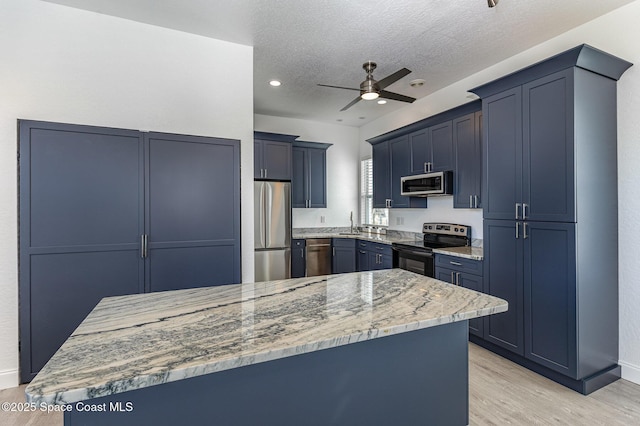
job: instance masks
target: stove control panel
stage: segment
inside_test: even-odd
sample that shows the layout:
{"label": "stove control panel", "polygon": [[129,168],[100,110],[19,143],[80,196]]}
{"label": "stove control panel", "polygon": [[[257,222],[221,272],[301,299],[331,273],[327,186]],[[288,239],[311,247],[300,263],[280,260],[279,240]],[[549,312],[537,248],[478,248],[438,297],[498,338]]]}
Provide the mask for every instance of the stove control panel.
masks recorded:
{"label": "stove control panel", "polygon": [[423,223],[423,233],[440,234],[451,235],[464,236],[470,238],[471,236],[471,227],[463,225],[455,224],[431,223]]}

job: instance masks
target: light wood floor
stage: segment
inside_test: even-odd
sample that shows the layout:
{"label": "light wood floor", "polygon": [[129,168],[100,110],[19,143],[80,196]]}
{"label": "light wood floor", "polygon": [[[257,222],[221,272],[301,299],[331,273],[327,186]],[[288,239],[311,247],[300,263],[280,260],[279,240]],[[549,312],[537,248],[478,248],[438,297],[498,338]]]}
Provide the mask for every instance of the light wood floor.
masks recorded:
{"label": "light wood floor", "polygon": [[[470,389],[470,425],[553,425],[590,426],[595,425],[620,426],[640,425],[640,386],[624,380],[620,380],[587,396],[582,395],[568,389],[473,344],[469,344],[470,369],[469,373]],[[0,411],[0,425],[5,426],[42,425],[47,426],[62,425],[62,414],[22,413],[17,414]],[[0,402],[24,402],[24,386],[0,391]]]}

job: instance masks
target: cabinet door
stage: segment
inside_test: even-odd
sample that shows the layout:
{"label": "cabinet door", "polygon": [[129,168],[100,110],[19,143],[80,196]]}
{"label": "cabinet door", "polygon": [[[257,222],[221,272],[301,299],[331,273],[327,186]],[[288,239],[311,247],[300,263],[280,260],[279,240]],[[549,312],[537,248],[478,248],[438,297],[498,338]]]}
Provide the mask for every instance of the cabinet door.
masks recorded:
{"label": "cabinet door", "polygon": [[428,140],[428,133],[427,128],[408,134],[411,159],[410,164],[410,174],[422,174],[427,172],[428,152],[429,145]]}
{"label": "cabinet door", "polygon": [[263,141],[259,140],[254,140],[254,178],[259,179],[264,177],[263,172]]}
{"label": "cabinet door", "polygon": [[451,170],[454,168],[454,163],[452,131],[452,121],[446,121],[448,122],[433,126],[428,129],[431,152],[430,159],[432,172]]}
{"label": "cabinet door", "polygon": [[390,168],[389,145],[389,141],[385,141],[372,146],[373,185],[373,208],[387,208],[387,200],[391,198],[390,177]]}
{"label": "cabinet door", "polygon": [[368,251],[368,260],[369,270],[378,270],[383,269],[382,267],[381,254],[373,251]]}
{"label": "cabinet door", "polygon": [[332,273],[336,274],[341,273],[347,273],[356,271],[356,266],[355,249],[351,248],[341,247],[334,247],[332,263]]}
{"label": "cabinet door", "polygon": [[306,276],[306,268],[305,249],[306,241],[303,239],[294,239],[291,243],[291,278],[298,278]]}
{"label": "cabinet door", "polygon": [[523,173],[525,177],[523,184],[523,202],[527,204],[525,219],[536,221],[575,222],[574,142],[573,119],[573,69],[556,73],[523,85]]}
{"label": "cabinet door", "polygon": [[305,148],[297,147],[292,147],[292,168],[291,191],[291,202],[292,208],[303,208],[307,207],[308,191],[308,185],[307,181],[308,171],[307,150]]}
{"label": "cabinet door", "polygon": [[239,142],[233,140],[155,133],[148,133],[144,135],[147,161],[145,185],[146,221],[145,226],[148,237],[148,247],[146,287],[147,291],[158,291],[236,283],[240,282],[240,193]]}
{"label": "cabinet door", "polygon": [[453,121],[453,135],[455,159],[454,177],[455,181],[454,188],[454,208],[475,208],[477,200],[480,196],[481,169],[482,161],[480,149],[479,137],[477,132],[478,128],[477,122],[479,118],[476,113],[472,113],[454,120]]}
{"label": "cabinet door", "polygon": [[139,293],[144,290],[144,263],[140,256],[140,238],[144,231],[144,206],[143,201],[144,163],[142,133],[134,131],[20,120],[20,194],[19,248],[20,330],[20,375],[22,383],[30,381],[103,297]]}
{"label": "cabinet door", "polygon": [[524,301],[525,357],[549,368],[577,379],[576,318],[576,264],[575,223],[525,222],[526,232],[524,259]]}
{"label": "cabinet door", "polygon": [[307,148],[308,170],[309,206],[312,208],[327,208],[326,191],[326,149]]}
{"label": "cabinet door", "polygon": [[391,177],[391,198],[392,200],[391,207],[396,208],[402,208],[409,207],[410,197],[401,196],[401,185],[400,181],[401,177],[409,175],[410,171],[410,164],[409,141],[408,136],[403,136],[398,138],[394,139],[389,142]]}
{"label": "cabinet door", "polygon": [[484,173],[485,177],[483,187],[483,215],[485,219],[499,219],[514,220],[516,216],[516,203],[522,203],[522,115],[521,88],[517,87],[489,97],[483,100],[483,124]]}
{"label": "cabinet door", "polygon": [[450,284],[454,284],[454,286],[456,282],[455,275],[455,271],[451,269],[439,267],[435,267],[435,278],[441,281],[443,281]]}
{"label": "cabinet door", "polygon": [[[521,222],[511,221],[484,220],[484,292],[503,299],[509,303],[508,312],[487,316],[484,320],[484,339],[518,354],[524,355],[523,276],[523,243]],[[520,231],[517,238],[516,231]]]}
{"label": "cabinet door", "polygon": [[263,143],[263,167],[265,170],[265,178],[272,180],[290,180],[292,175],[292,148],[291,143],[265,140]]}
{"label": "cabinet door", "polygon": [[[458,272],[456,279],[457,279],[457,284],[465,288],[480,292],[483,292],[483,280],[482,276],[475,275],[463,272]],[[474,318],[469,320],[469,333],[473,334],[479,337],[483,337],[484,329],[483,325],[484,321],[483,317],[479,318]]]}

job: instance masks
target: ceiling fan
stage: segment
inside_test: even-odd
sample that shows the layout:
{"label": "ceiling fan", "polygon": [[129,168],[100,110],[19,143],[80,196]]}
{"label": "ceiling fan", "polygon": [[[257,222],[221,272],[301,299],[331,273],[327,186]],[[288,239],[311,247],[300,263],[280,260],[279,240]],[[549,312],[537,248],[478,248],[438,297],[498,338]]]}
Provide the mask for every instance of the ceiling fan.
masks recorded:
{"label": "ceiling fan", "polygon": [[378,81],[373,78],[373,70],[378,66],[374,61],[369,61],[363,64],[363,68],[367,74],[366,78],[360,85],[359,89],[331,85],[319,84],[319,86],[359,91],[361,95],[345,106],[340,111],[346,110],[362,99],[367,100],[372,100],[379,97],[394,100],[411,103],[417,99],[411,97],[387,91],[384,88],[399,80],[410,73],[410,70],[404,68]]}

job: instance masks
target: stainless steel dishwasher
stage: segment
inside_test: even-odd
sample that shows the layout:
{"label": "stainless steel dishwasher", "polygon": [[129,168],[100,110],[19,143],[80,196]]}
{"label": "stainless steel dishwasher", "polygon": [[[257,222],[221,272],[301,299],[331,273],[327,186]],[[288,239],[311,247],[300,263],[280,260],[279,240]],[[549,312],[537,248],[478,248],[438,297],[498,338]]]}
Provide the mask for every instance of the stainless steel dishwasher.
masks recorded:
{"label": "stainless steel dishwasher", "polygon": [[306,239],[306,276],[315,276],[331,274],[331,239],[322,238],[318,239]]}

